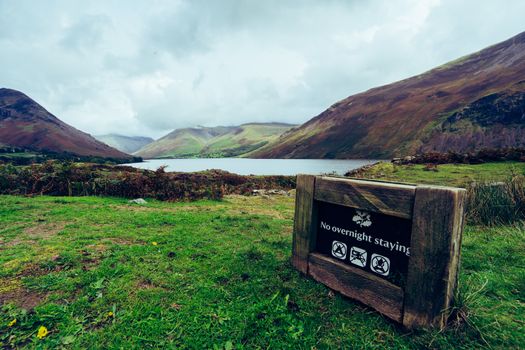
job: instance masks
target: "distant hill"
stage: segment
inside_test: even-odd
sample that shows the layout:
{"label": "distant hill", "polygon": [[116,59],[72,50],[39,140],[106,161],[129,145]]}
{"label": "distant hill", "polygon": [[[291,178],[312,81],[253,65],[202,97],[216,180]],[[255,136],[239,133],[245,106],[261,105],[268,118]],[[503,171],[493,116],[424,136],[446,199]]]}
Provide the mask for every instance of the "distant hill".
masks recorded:
{"label": "distant hill", "polygon": [[225,126],[177,129],[156,141],[146,146],[134,154],[145,158],[193,157],[232,157],[245,155],[279,138],[280,135],[294,127],[295,125],[279,123],[251,123],[238,126],[223,127]]}
{"label": "distant hill", "polygon": [[449,151],[468,152],[484,148],[525,147],[525,32],[510,39],[470,55],[451,62],[420,75],[354,95],[336,103],[322,113],[301,126],[287,133],[277,140],[252,153],[252,157],[271,158],[385,158],[432,151],[443,152]]}
{"label": "distant hill", "polygon": [[129,155],[117,150],[97,140],[90,135],[76,129],[60,120],[22,92],[5,88],[0,88],[0,144],[22,148],[28,150],[61,154],[69,154],[88,157],[95,157],[110,158],[123,161],[134,159]]}
{"label": "distant hill", "polygon": [[135,136],[125,136],[117,134],[107,134],[105,135],[95,135],[95,138],[104,143],[123,152],[130,154],[137,151],[145,146],[155,140],[149,137]]}

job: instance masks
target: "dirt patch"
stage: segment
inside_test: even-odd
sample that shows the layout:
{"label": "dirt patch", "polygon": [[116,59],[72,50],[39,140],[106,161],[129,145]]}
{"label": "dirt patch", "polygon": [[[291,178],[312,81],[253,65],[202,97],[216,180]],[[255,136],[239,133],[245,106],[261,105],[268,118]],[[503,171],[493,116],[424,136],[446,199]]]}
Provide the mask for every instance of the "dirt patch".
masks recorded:
{"label": "dirt patch", "polygon": [[[116,237],[106,237],[102,239],[104,243],[98,243],[94,244],[86,245],[84,250],[82,251],[91,251],[91,250],[98,253],[102,253],[108,250],[108,246],[112,243],[118,245],[128,246],[136,244],[144,244],[133,239],[120,238]],[[83,255],[87,255],[85,254],[83,253]]]}
{"label": "dirt patch", "polygon": [[0,292],[0,305],[12,303],[21,308],[28,310],[30,310],[42,303],[42,301],[46,298],[46,294],[40,293],[33,291],[28,290],[22,287],[19,281],[11,279],[12,280],[1,280],[2,284],[7,285]]}
{"label": "dirt patch", "polygon": [[59,222],[57,223],[38,223],[24,229],[23,233],[27,235],[30,239],[39,238],[46,239],[51,237],[63,230],[66,225],[67,224]]}
{"label": "dirt patch", "polygon": [[26,264],[24,268],[17,274],[18,277],[39,276],[46,274],[49,271],[47,271],[43,269],[39,266],[35,264],[31,263],[27,264]]}
{"label": "dirt patch", "polygon": [[91,249],[97,252],[103,252],[107,250],[107,246],[106,245],[101,243],[96,243],[98,244],[92,244],[85,246],[86,248],[91,250]]}
{"label": "dirt patch", "polygon": [[101,253],[104,251],[97,251],[96,250],[94,254],[86,250],[82,250],[81,252],[83,256],[82,261],[81,259],[82,269],[84,271],[88,271],[92,270],[97,266],[98,266],[101,260]]}
{"label": "dirt patch", "polygon": [[17,274],[17,277],[29,277],[27,276],[35,277],[42,276],[49,273],[62,271],[65,267],[65,265],[57,264],[51,268],[46,268],[41,266],[37,264],[29,263]]}
{"label": "dirt patch", "polygon": [[108,240],[115,244],[120,245],[124,245],[128,246],[131,245],[140,243],[136,241],[135,240],[122,238],[118,238],[112,237],[114,238],[107,238],[104,240]]}
{"label": "dirt patch", "polygon": [[36,241],[34,240],[26,240],[17,238],[11,241],[4,243],[0,243],[0,250],[4,247],[13,247],[22,244],[27,244],[32,245],[36,243]]}
{"label": "dirt patch", "polygon": [[154,289],[160,289],[165,290],[167,289],[161,286],[155,285],[152,281],[147,279],[142,279],[144,280],[140,280],[136,285],[137,289],[145,290]]}

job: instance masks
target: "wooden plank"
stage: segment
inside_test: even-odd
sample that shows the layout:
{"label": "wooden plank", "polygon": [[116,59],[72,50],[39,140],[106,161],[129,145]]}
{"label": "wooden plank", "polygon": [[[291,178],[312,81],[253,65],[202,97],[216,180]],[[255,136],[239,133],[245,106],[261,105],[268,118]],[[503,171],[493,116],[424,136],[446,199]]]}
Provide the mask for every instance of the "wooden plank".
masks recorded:
{"label": "wooden plank", "polygon": [[403,294],[403,290],[389,282],[364,271],[344,264],[334,259],[318,253],[311,253],[308,260],[308,274],[316,280],[322,283],[346,296],[359,301],[375,309],[390,318],[398,322],[402,322]]}
{"label": "wooden plank", "polygon": [[388,215],[410,219],[412,217],[415,191],[416,186],[407,185],[384,183],[351,179],[345,179],[325,177],[318,177],[315,182],[315,190],[314,199],[322,201],[352,207],[368,211],[382,213]]}
{"label": "wooden plank", "polygon": [[294,227],[292,255],[292,264],[300,271],[307,274],[308,268],[308,254],[315,248],[316,236],[316,209],[313,197],[315,181],[315,176],[311,175],[298,175],[296,186],[296,197]]}
{"label": "wooden plank", "polygon": [[465,190],[432,186],[418,186],[416,190],[411,241],[411,256],[409,262],[405,295],[403,324],[409,328],[433,326],[445,327],[447,315],[443,311],[449,308],[453,298],[453,292],[456,286],[463,224]]}

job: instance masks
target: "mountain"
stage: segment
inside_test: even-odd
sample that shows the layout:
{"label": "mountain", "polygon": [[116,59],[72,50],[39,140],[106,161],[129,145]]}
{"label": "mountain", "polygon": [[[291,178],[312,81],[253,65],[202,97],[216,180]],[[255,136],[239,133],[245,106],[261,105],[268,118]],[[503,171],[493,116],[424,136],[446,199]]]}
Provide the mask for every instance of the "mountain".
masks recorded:
{"label": "mountain", "polygon": [[34,151],[57,153],[65,153],[80,156],[109,158],[124,161],[133,159],[133,157],[115,149],[97,140],[90,135],[76,129],[60,120],[22,92],[5,88],[0,88],[0,144],[12,146]]}
{"label": "mountain", "polygon": [[194,128],[177,129],[165,136],[139,150],[136,155],[146,158],[195,157],[231,157],[245,155],[279,138],[280,135],[294,127],[295,125],[279,123],[250,123],[237,126],[200,127]]}
{"label": "mountain", "polygon": [[116,134],[108,134],[104,135],[95,135],[95,138],[104,143],[123,152],[132,154],[131,153],[135,152],[154,141],[155,140],[149,137],[135,136],[133,137]]}
{"label": "mountain", "polygon": [[433,151],[444,152],[448,151],[467,152],[482,148],[525,147],[525,32],[510,39],[436,68],[420,75],[354,95],[336,103],[319,115],[297,128],[288,132],[274,142],[252,153],[251,157],[270,158],[385,158]]}

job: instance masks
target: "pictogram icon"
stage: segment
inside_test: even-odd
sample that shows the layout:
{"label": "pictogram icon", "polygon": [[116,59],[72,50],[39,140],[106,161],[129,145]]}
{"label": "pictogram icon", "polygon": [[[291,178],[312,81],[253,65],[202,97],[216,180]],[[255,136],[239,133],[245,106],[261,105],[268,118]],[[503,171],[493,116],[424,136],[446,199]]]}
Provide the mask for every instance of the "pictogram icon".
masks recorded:
{"label": "pictogram icon", "polygon": [[388,276],[390,269],[390,262],[389,258],[383,256],[378,254],[372,254],[370,267],[372,271],[379,274],[384,276]]}
{"label": "pictogram icon", "polygon": [[347,246],[345,243],[337,241],[333,241],[332,246],[332,255],[337,258],[344,260],[346,258],[347,252]]}

